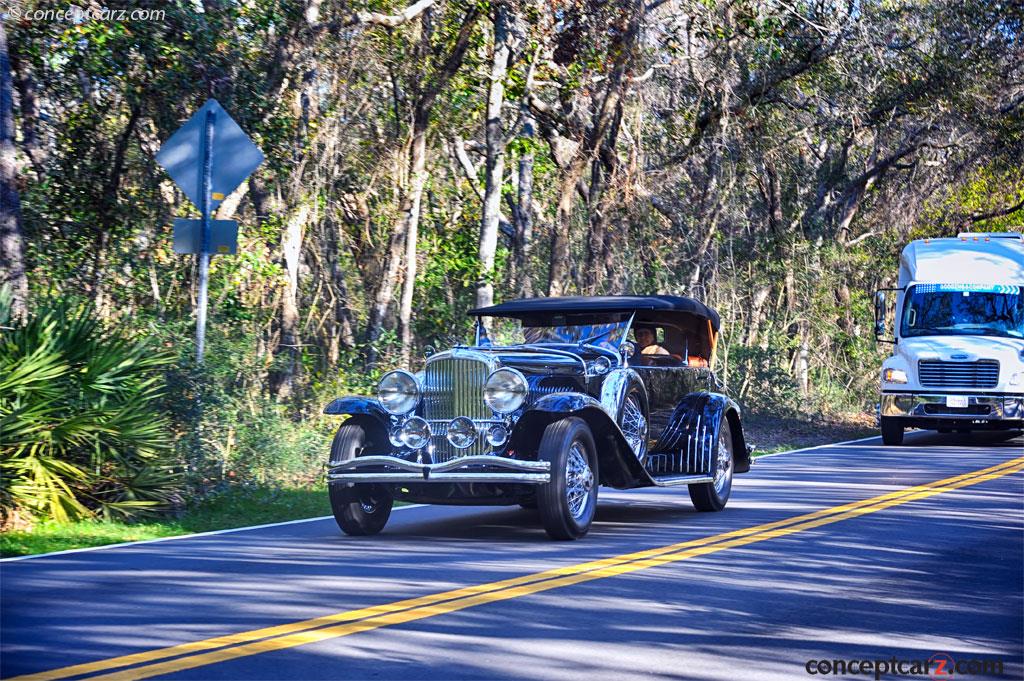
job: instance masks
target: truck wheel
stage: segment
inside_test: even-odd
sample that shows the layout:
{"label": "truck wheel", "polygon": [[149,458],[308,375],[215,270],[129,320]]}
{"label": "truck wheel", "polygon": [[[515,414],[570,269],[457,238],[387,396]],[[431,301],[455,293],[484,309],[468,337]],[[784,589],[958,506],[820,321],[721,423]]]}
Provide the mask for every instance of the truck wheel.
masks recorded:
{"label": "truck wheel", "polygon": [[904,437],[904,427],[899,421],[892,417],[881,417],[880,422],[881,435],[884,444],[888,446],[897,446],[902,444]]}
{"label": "truck wheel", "polygon": [[542,437],[538,453],[539,461],[550,461],[550,482],[537,486],[537,506],[545,529],[552,539],[568,540],[582,538],[589,529],[595,514],[599,483],[597,455],[593,437],[585,421],[574,416],[551,423],[547,426]]}
{"label": "truck wheel", "polygon": [[[350,486],[343,483],[329,484],[329,494],[332,512],[339,527],[344,533],[354,536],[376,535],[383,529],[388,521],[394,501],[386,488],[378,484],[357,484]],[[330,464],[335,465],[354,458],[366,443],[367,437],[363,427],[353,424],[345,424],[338,429],[331,446]]]}
{"label": "truck wheel", "polygon": [[720,511],[724,509],[731,493],[731,485],[733,476],[734,462],[733,442],[728,418],[723,416],[719,431],[717,446],[712,463],[712,474],[714,478],[713,482],[687,485],[691,500],[698,511],[705,512]]}

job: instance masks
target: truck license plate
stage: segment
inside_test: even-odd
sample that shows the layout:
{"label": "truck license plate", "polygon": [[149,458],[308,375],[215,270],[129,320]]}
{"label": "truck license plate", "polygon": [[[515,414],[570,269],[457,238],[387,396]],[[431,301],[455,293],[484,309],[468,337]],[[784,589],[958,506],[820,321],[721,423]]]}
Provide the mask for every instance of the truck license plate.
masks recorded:
{"label": "truck license plate", "polygon": [[964,408],[968,407],[968,396],[946,396],[946,406],[950,408]]}

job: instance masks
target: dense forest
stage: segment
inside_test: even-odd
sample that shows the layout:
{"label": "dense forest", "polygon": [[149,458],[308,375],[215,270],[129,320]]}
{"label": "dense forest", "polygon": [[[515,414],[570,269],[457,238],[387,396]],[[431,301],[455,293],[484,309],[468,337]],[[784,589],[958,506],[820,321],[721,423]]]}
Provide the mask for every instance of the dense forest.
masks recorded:
{"label": "dense forest", "polygon": [[[873,403],[879,356],[871,331],[870,294],[895,280],[898,249],[910,238],[1017,228],[1024,220],[1024,8],[1002,0],[598,0],[362,1],[200,0],[107,6],[160,9],[145,20],[55,19],[60,3],[19,1],[0,27],[2,98],[0,254],[6,291],[0,300],[0,402],[6,482],[3,504],[52,514],[129,513],[234,475],[248,480],[297,479],[320,470],[329,425],[316,414],[337,393],[369,390],[383,369],[421,364],[424,351],[469,337],[469,308],[521,296],[636,292],[691,295],[718,309],[724,321],[718,372],[747,408],[769,413],[864,408]],[[153,158],[160,146],[210,96],[222,104],[266,154],[266,162],[218,207],[215,218],[240,221],[238,255],[213,257],[206,363],[195,367],[196,261],[172,252],[172,219],[198,213]]]}

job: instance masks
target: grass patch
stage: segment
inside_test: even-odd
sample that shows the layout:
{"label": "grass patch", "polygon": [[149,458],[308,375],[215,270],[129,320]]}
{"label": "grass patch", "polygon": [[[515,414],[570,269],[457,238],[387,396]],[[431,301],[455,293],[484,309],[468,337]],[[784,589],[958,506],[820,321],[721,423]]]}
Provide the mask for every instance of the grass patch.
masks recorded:
{"label": "grass patch", "polygon": [[278,488],[237,486],[213,495],[188,508],[181,517],[163,520],[150,520],[134,523],[109,522],[90,520],[63,524],[47,521],[38,523],[29,530],[14,530],[0,534],[0,556],[5,557],[36,554],[78,548],[89,547],[255,525],[329,515],[330,507],[325,488]]}

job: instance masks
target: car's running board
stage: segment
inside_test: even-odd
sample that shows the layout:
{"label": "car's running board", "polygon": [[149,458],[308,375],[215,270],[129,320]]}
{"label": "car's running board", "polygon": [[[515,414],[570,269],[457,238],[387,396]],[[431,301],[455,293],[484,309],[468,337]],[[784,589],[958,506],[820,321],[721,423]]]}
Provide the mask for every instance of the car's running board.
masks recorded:
{"label": "car's running board", "polygon": [[656,486],[666,487],[713,482],[714,478],[712,476],[700,475],[685,475],[681,476],[676,476],[654,477],[651,478]]}

